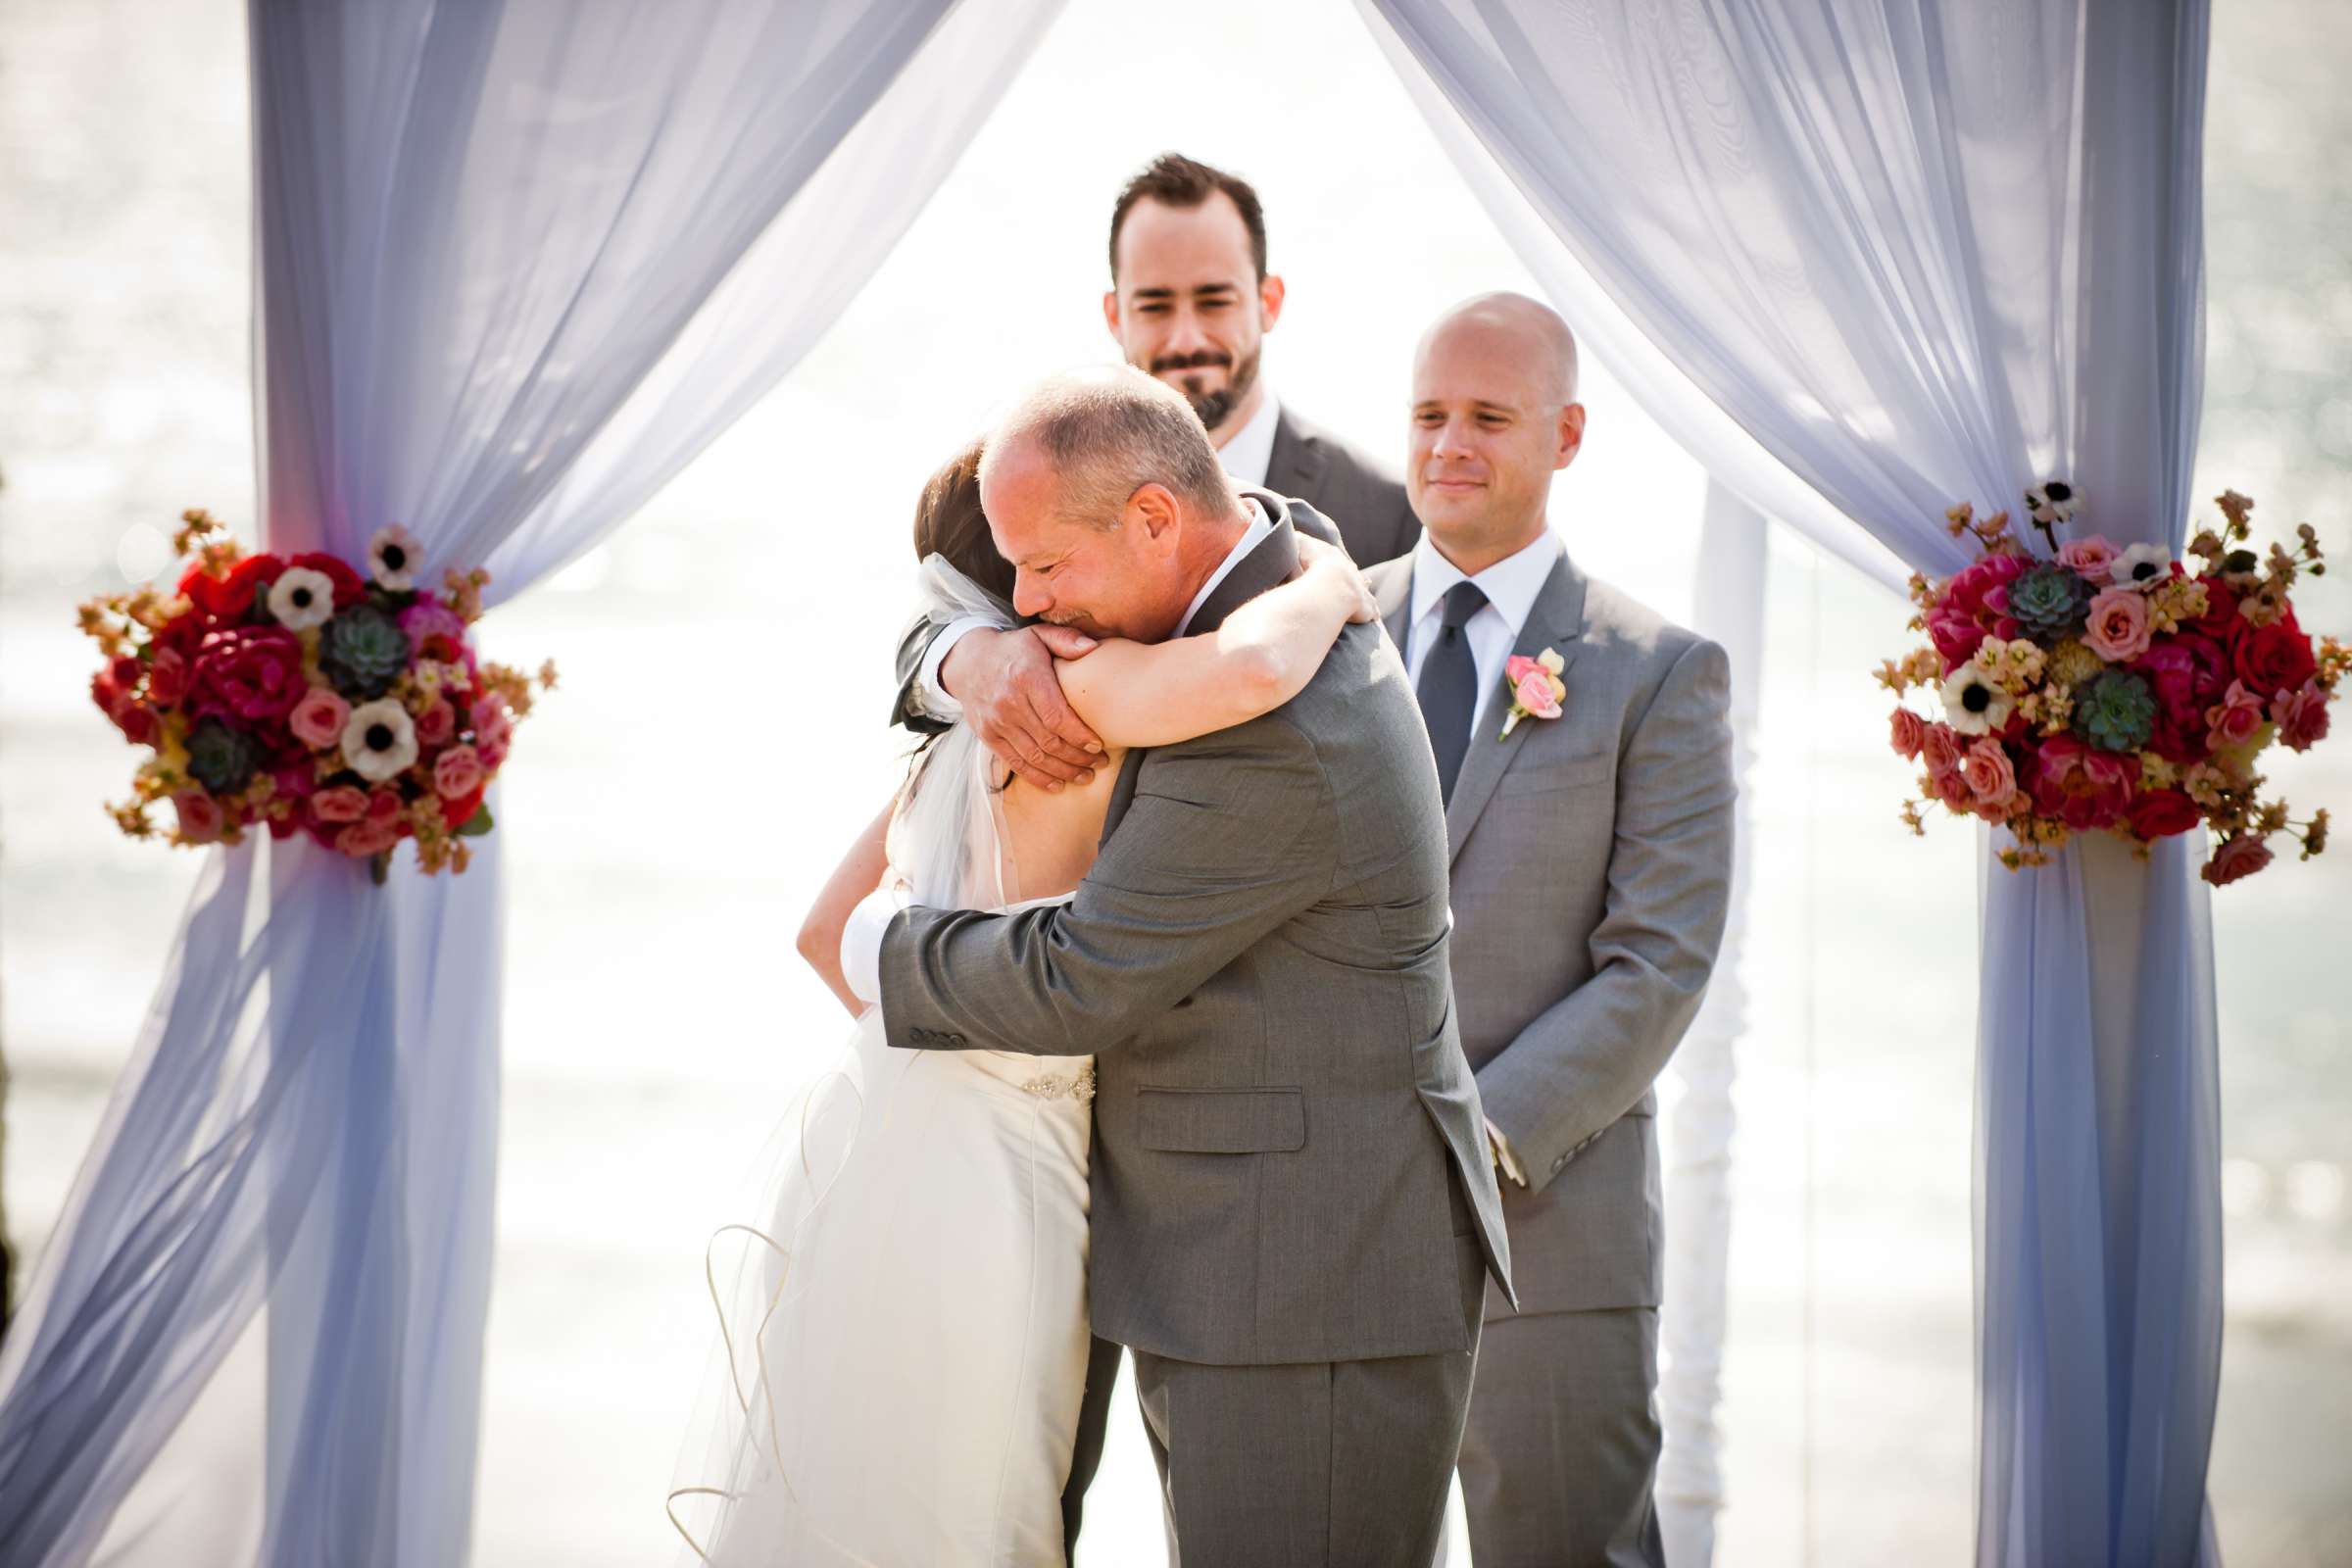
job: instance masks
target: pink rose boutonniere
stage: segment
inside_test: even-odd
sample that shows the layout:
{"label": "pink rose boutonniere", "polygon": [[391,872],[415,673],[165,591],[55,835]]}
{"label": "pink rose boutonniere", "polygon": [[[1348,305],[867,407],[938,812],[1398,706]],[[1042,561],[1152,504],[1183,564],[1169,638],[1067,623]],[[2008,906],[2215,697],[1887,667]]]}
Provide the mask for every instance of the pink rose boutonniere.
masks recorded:
{"label": "pink rose boutonniere", "polygon": [[1555,719],[1561,716],[1566,688],[1560,676],[1566,661],[1548,647],[1538,657],[1513,656],[1506,662],[1505,682],[1512,695],[1512,704],[1497,738],[1507,738],[1522,718]]}

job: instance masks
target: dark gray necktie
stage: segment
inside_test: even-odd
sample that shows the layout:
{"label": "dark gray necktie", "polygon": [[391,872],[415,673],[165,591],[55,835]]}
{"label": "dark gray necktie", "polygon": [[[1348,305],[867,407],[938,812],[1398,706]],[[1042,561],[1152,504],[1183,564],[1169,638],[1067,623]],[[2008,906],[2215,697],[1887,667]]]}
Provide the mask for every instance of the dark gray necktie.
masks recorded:
{"label": "dark gray necktie", "polygon": [[1469,746],[1478,704],[1478,679],[1472,651],[1464,627],[1489,601],[1481,589],[1466,579],[1449,588],[1443,601],[1441,627],[1425,658],[1417,686],[1418,701],[1437,761],[1444,800],[1448,804]]}

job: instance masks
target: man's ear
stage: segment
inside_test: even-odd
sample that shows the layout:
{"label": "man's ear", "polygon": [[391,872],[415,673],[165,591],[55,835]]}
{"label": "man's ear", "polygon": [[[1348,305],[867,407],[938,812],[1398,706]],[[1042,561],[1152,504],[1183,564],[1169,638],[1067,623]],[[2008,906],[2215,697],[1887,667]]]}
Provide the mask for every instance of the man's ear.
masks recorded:
{"label": "man's ear", "polygon": [[1560,418],[1559,445],[1554,469],[1564,469],[1571,464],[1581,449],[1586,420],[1586,408],[1581,403],[1573,402],[1563,408]]}
{"label": "man's ear", "polygon": [[1102,295],[1102,308],[1105,324],[1114,341],[1120,341],[1120,311],[1117,290],[1113,288]]}
{"label": "man's ear", "polygon": [[1171,549],[1177,540],[1180,512],[1172,492],[1158,482],[1147,482],[1131,495],[1124,510],[1124,519],[1142,530],[1143,536],[1162,551]]}
{"label": "man's ear", "polygon": [[1259,294],[1261,306],[1261,331],[1271,331],[1277,323],[1286,298],[1286,285],[1280,274],[1269,274],[1260,279]]}

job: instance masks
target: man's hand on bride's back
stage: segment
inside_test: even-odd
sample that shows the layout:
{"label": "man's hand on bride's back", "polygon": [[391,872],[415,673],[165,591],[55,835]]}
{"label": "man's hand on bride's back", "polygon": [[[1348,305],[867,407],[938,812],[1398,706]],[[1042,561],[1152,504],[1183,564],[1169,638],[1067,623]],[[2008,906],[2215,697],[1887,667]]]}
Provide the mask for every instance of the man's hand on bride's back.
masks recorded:
{"label": "man's hand on bride's back", "polygon": [[1077,659],[1095,650],[1096,640],[1068,627],[1042,624],[1008,631],[974,630],[957,640],[939,670],[940,683],[956,701],[983,745],[1029,784],[1049,790],[1090,782],[1102,758],[1102,742],[1070,709],[1054,666],[1057,659]]}

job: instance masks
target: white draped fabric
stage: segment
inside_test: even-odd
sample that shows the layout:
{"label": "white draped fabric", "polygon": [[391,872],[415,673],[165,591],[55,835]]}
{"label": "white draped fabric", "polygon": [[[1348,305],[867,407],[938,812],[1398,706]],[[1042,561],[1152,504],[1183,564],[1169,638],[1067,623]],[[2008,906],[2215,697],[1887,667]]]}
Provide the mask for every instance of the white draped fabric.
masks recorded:
{"label": "white draped fabric", "polygon": [[[2088,522],[2118,541],[2182,545],[2201,373],[2201,157],[2207,5],[2198,0],[1358,0],[1404,80],[1531,268],[1659,422],[1752,503],[1868,565],[1852,523],[1907,568],[1945,574],[1968,558],[1940,521],[1951,502],[2014,509],[2028,483],[2066,476],[2088,496]],[[2042,871],[1984,877],[1979,1114],[1979,1561],[2193,1564],[2214,1554],[2203,1493],[2221,1351],[2216,1033],[2208,912],[2195,840],[2170,841],[2144,865],[2105,841],[2084,844]]]}
{"label": "white draped fabric", "polygon": [[[488,565],[494,601],[513,596],[612,530],[794,363],[863,282],[935,188],[1058,8],[1049,0],[672,0],[661,6],[579,6],[567,0],[252,0],[263,544],[360,558],[373,529],[399,521],[422,542],[427,571]],[[489,1268],[498,1080],[502,906],[495,835],[466,875],[426,882],[403,861],[379,890],[363,866],[297,840],[215,852],[148,1022],[0,1357],[0,1535],[9,1564],[247,1562],[445,1568],[466,1557]]]}

